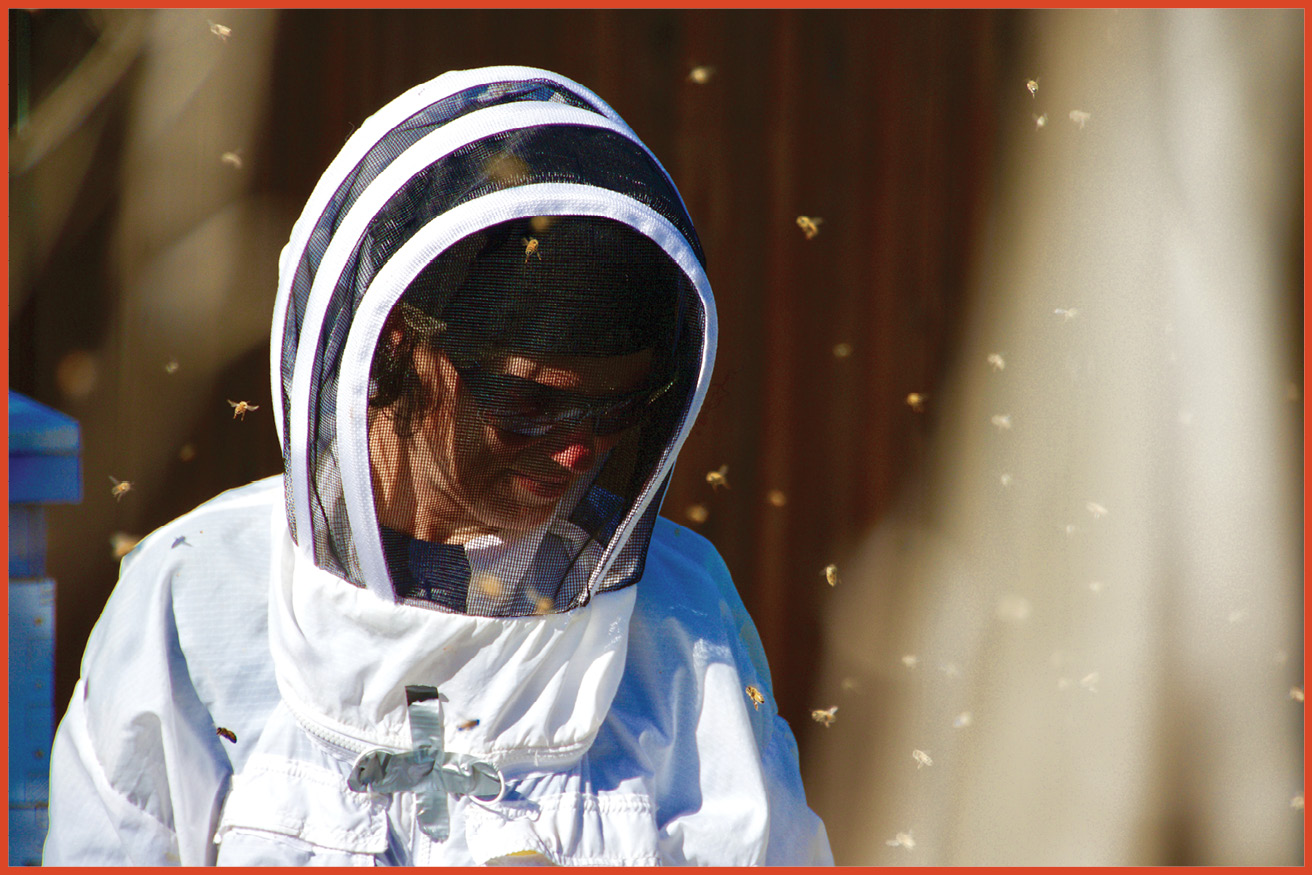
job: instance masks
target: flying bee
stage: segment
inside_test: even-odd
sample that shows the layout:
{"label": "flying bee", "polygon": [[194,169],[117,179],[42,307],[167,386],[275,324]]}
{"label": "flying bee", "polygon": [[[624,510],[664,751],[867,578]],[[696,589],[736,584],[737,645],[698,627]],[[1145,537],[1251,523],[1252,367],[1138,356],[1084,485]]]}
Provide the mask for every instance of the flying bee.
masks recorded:
{"label": "flying bee", "polygon": [[535,600],[534,614],[539,616],[547,614],[551,612],[554,606],[554,601],[550,597],[539,595]]}
{"label": "flying bee", "polygon": [[112,484],[111,493],[116,500],[120,500],[122,496],[132,489],[132,483],[129,481],[121,481],[112,476],[108,476]]}
{"label": "flying bee", "polygon": [[229,399],[228,402],[234,410],[233,418],[240,418],[244,421],[245,414],[258,409],[258,405],[254,405],[244,401],[235,402]]}
{"label": "flying bee", "polygon": [[1000,353],[992,353],[987,356],[986,362],[995,370],[1000,371],[1005,368],[1005,361]]}
{"label": "flying bee", "polygon": [[718,470],[708,472],[706,476],[706,481],[711,485],[713,489],[717,489],[722,486],[729,489],[727,477],[728,466],[726,464],[721,466]]}
{"label": "flying bee", "polygon": [[1290,698],[1298,702],[1304,702],[1305,698],[1305,693],[1303,687],[1291,687],[1289,694]]}
{"label": "flying bee", "polygon": [[457,727],[458,731],[464,731],[472,729],[478,726],[480,722],[478,719],[468,719],[458,724]]}
{"label": "flying bee", "polygon": [[232,33],[231,28],[211,21],[210,20],[209,27],[210,32],[222,41],[226,42]]}
{"label": "flying bee", "polygon": [[933,766],[933,761],[927,752],[919,749],[914,749],[912,752],[912,757],[917,763],[917,767],[918,769],[924,766]]}
{"label": "flying bee", "polygon": [[1035,97],[1038,89],[1038,79],[1037,77],[1033,79],[1027,80],[1026,84],[1027,90],[1031,93],[1031,97]]}
{"label": "flying bee", "polygon": [[692,68],[688,76],[688,81],[700,85],[707,84],[715,73],[715,67],[703,65],[699,65]]}
{"label": "flying bee", "polygon": [[171,359],[163,366],[166,373],[171,375],[177,372],[179,368],[179,364],[176,359]]}
{"label": "flying bee", "polygon": [[839,342],[832,348],[832,352],[835,358],[843,359],[849,357],[852,353],[852,345],[846,342]]}
{"label": "flying bee", "polygon": [[1000,430],[1007,430],[1011,428],[1011,419],[1009,414],[996,414],[991,417],[991,423]]}
{"label": "flying bee", "polygon": [[969,711],[964,711],[957,715],[953,722],[953,728],[964,728],[970,726],[973,721],[973,714]]}
{"label": "flying bee", "polygon": [[765,701],[763,694],[756,686],[750,684],[744,689],[747,695],[754,705],[755,709],[759,711],[760,707]]}
{"label": "flying bee", "polygon": [[836,586],[840,581],[837,564],[829,564],[823,569],[823,573],[829,585],[832,587]]}
{"label": "flying bee", "polygon": [[525,249],[525,263],[527,263],[530,257],[536,254],[541,261],[541,254],[539,251],[539,241],[534,237],[521,238]]}
{"label": "flying bee", "polygon": [[504,592],[502,581],[495,575],[487,573],[481,573],[474,575],[470,585],[486,597],[493,600],[501,598]]}
{"label": "flying bee", "polygon": [[1086,502],[1086,508],[1095,519],[1099,519],[1100,518],[1108,513],[1107,509],[1103,506],[1093,501]]}
{"label": "flying bee", "polygon": [[1047,123],[1049,117],[1045,114],[1033,116],[1035,124],[1036,130],[1044,128]]}
{"label": "flying bee", "polygon": [[914,654],[907,654],[901,657],[901,661],[904,666],[909,669],[913,669],[916,668],[919,662],[919,658]]}
{"label": "flying bee", "polygon": [[222,727],[216,727],[216,734],[234,744],[237,742],[237,736],[232,730]]}
{"label": "flying bee", "polygon": [[920,393],[913,392],[906,395],[906,403],[916,412],[923,412],[926,396]]}
{"label": "flying bee", "polygon": [[786,495],[782,490],[774,489],[769,492],[767,496],[767,500],[773,507],[782,507],[786,505],[787,501]]}
{"label": "flying bee", "polygon": [[836,712],[839,706],[833,706],[827,709],[815,709],[811,711],[811,715],[812,719],[828,728],[836,719]]}
{"label": "flying bee", "polygon": [[1303,810],[1305,806],[1304,795],[1300,792],[1291,798],[1290,807],[1297,810]]}
{"label": "flying bee", "polygon": [[695,524],[699,524],[705,522],[709,515],[707,508],[701,504],[692,504],[686,508],[685,513],[688,519]]}
{"label": "flying bee", "polygon": [[797,217],[796,222],[801,229],[808,240],[814,238],[819,232],[819,226],[824,220],[820,217],[810,217],[802,215]]}
{"label": "flying bee", "polygon": [[232,167],[237,170],[242,169],[243,165],[242,159],[238,153],[234,151],[228,151],[221,155],[221,162]]}
{"label": "flying bee", "polygon": [[904,847],[908,850],[912,850],[915,846],[915,842],[909,832],[899,833],[892,839],[886,841],[886,845],[894,847],[900,846]]}
{"label": "flying bee", "polygon": [[120,531],[113,534],[110,539],[112,551],[114,558],[118,559],[122,558],[133,549],[140,540],[139,537]]}
{"label": "flying bee", "polygon": [[1057,308],[1053,311],[1055,315],[1059,315],[1063,317],[1063,321],[1070,321],[1076,318],[1080,312],[1075,308]]}
{"label": "flying bee", "polygon": [[1069,118],[1082,130],[1083,130],[1085,123],[1091,118],[1091,114],[1087,112],[1079,110],[1072,110],[1069,114]]}

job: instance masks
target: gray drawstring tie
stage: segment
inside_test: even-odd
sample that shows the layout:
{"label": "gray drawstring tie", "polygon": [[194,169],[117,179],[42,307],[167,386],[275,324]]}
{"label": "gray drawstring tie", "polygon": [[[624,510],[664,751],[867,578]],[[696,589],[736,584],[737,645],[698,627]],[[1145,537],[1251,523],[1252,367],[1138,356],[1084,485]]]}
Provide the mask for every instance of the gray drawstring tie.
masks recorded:
{"label": "gray drawstring tie", "polygon": [[443,723],[437,690],[430,686],[408,686],[406,690],[413,749],[402,753],[378,749],[362,754],[353,765],[347,782],[350,789],[357,792],[389,793],[411,791],[415,793],[417,818],[420,829],[433,840],[443,842],[449,835],[448,794],[468,796],[475,804],[483,805],[499,801],[505,793],[504,779],[494,766],[466,755],[443,752]]}

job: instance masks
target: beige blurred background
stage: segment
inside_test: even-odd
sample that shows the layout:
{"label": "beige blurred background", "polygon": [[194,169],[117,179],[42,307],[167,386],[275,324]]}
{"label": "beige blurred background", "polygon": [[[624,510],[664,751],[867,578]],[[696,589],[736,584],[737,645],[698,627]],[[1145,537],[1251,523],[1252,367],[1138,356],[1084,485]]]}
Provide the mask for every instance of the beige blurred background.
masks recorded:
{"label": "beige blurred background", "polygon": [[[394,95],[443,71],[500,62],[545,66],[590,86],[622,114],[673,174],[703,238],[721,321],[721,345],[708,403],[682,455],[662,513],[708,535],[726,558],[771,657],[777,706],[797,733],[810,802],[827,822],[838,863],[853,865],[1217,865],[1302,863],[1303,11],[10,10],[10,387],[74,416],[83,428],[84,501],[49,511],[49,572],[57,582],[56,714],[62,714],[85,639],[115,581],[118,549],[219,491],[281,470],[269,409],[268,337],[278,254],[314,182],[354,127]],[[730,488],[712,489],[704,476],[725,464]],[[798,228],[799,215],[823,218],[813,238]],[[228,401],[260,405],[237,420]],[[134,483],[117,501],[108,477]],[[841,582],[829,588],[822,569],[834,562]],[[828,728],[810,712],[838,706]]]}

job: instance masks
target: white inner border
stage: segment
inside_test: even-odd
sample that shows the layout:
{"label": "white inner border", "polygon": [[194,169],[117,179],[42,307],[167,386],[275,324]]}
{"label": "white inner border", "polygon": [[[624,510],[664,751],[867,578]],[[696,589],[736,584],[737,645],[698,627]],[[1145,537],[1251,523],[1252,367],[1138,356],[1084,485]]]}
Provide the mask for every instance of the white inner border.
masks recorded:
{"label": "white inner border", "polygon": [[328,202],[344,180],[379,140],[406,119],[435,103],[467,88],[500,83],[513,85],[532,80],[545,80],[571,91],[628,132],[633,139],[637,138],[613,109],[589,89],[570,79],[544,69],[521,66],[494,66],[468,70],[450,71],[406,91],[372,114],[349,139],[318,181],[292,231],[289,241],[280,253],[278,286],[273,312],[270,349],[271,387],[275,421],[280,446],[284,445],[282,357],[291,287],[310,235],[317,224]]}
{"label": "white inner border", "polygon": [[[621,221],[658,243],[689,278],[697,292],[706,319],[702,357],[691,404],[662,464],[652,473],[638,499],[617,530],[589,581],[590,592],[603,577],[653,497],[654,491],[669,472],[704,400],[714,359],[717,337],[716,316],[708,278],[689,243],[667,219],[633,198],[593,186],[569,183],[543,183],[510,188],[467,202],[433,219],[406,242],[377,274],[364,295],[351,326],[344,352],[337,397],[338,453],[348,518],[367,588],[387,602],[396,601],[384,557],[375,511],[369,461],[367,400],[371,362],[386,317],[410,283],[433,258],[469,233],[504,221],[543,215],[575,215],[603,217]],[[303,549],[309,550],[310,538],[302,536]]]}
{"label": "white inner border", "polygon": [[567,105],[538,102],[521,102],[490,107],[458,118],[418,140],[392,162],[363,191],[340,224],[323,255],[306,303],[293,373],[289,452],[292,473],[296,529],[301,539],[309,538],[313,532],[309,488],[314,473],[309,470],[308,448],[310,428],[308,412],[314,369],[328,308],[338,284],[342,269],[377,213],[415,174],[469,143],[510,130],[553,125],[584,125],[611,131],[634,142],[651,155],[626,126],[616,124],[590,111]]}

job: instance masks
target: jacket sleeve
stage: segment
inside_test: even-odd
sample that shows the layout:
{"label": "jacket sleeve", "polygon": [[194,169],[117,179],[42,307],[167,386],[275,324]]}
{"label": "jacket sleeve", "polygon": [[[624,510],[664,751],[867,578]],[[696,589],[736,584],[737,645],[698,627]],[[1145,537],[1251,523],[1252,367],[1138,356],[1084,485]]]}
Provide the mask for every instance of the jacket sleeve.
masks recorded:
{"label": "jacket sleeve", "polygon": [[642,690],[624,701],[627,708],[642,709],[659,730],[643,734],[645,753],[656,774],[662,855],[673,865],[833,865],[824,823],[807,805],[794,735],[775,707],[769,670],[759,636],[716,549],[701,536],[663,519],[658,524],[630,630],[630,661],[625,670]]}
{"label": "jacket sleeve", "polygon": [[[174,865],[180,863],[177,836],[171,828],[134,803],[110,782],[98,757],[88,724],[84,697],[86,680],[79,680],[67,711],[61,722],[52,747],[49,810],[49,829],[44,847],[43,866]],[[141,754],[161,756],[163,751],[140,750]]]}

